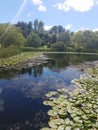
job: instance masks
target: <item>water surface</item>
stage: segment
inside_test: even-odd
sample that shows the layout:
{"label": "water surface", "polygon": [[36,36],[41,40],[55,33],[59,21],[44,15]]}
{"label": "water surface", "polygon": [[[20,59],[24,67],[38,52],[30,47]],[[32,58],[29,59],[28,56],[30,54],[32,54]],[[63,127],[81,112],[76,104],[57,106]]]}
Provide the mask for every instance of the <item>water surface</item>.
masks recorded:
{"label": "water surface", "polygon": [[47,54],[50,58],[50,59],[47,63],[30,68],[16,71],[15,70],[9,71],[0,71],[0,130],[40,130],[42,127],[47,126],[48,119],[47,112],[49,109],[49,107],[43,105],[43,101],[45,100],[45,95],[47,92],[56,90],[56,89],[64,87],[71,91],[76,87],[75,85],[71,84],[71,81],[75,78],[79,78],[82,73],[84,73],[80,70],[76,69],[78,64],[88,61],[92,62],[93,61],[98,60],[98,56],[96,55],[85,55],[65,54]]}

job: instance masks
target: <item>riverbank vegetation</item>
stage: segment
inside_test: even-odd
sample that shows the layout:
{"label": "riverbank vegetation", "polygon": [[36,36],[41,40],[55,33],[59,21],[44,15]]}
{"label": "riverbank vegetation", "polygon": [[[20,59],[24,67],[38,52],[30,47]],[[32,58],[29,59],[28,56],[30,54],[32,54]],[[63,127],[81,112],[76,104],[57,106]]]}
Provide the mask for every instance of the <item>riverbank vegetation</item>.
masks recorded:
{"label": "riverbank vegetation", "polygon": [[15,47],[21,48],[25,48],[30,47],[28,48],[33,48],[34,51],[38,50],[39,51],[62,51],[66,52],[67,51],[86,52],[98,52],[98,31],[94,32],[90,30],[83,30],[75,32],[71,32],[70,30],[66,30],[62,25],[55,26],[55,25],[49,30],[48,31],[44,29],[44,22],[40,21],[37,19],[33,20],[35,21],[31,21],[27,23],[26,22],[22,22],[20,21],[13,25],[8,23],[4,24],[0,24],[0,51],[2,51],[2,48],[11,48],[11,50]]}
{"label": "riverbank vegetation", "polygon": [[0,67],[6,67],[13,66],[26,61],[34,59],[37,55],[35,52],[22,52],[22,53],[6,58],[0,58]]}
{"label": "riverbank vegetation", "polygon": [[66,89],[65,88],[59,89],[58,88],[57,92],[49,92],[46,96],[48,99],[42,103],[45,105],[47,105],[51,107],[49,111],[48,112],[49,117],[50,115],[50,119],[48,123],[49,127],[45,127],[41,129],[44,130],[97,130],[98,128],[98,89],[98,66],[94,67],[95,68],[90,69],[79,78],[81,79],[77,80],[77,79],[73,81],[76,85],[77,83],[77,87],[74,91],[70,92]]}
{"label": "riverbank vegetation", "polygon": [[[97,53],[98,51],[98,31],[94,32],[90,30],[87,30],[75,32],[71,32],[70,30],[66,30],[62,25],[54,26],[49,30],[48,31],[44,29],[44,22],[40,21],[37,19],[35,19],[32,23],[31,21],[27,23],[25,22],[20,22],[20,21],[15,24],[6,23],[4,24],[0,24],[0,65],[5,64],[9,64],[8,61],[9,58],[14,56],[19,54],[19,58],[20,60],[20,56],[23,60],[24,58],[21,57],[23,52],[36,52],[36,53],[40,51],[53,52],[53,51],[62,52],[78,52]],[[13,58],[17,59],[16,63],[20,61],[15,57]],[[11,63],[12,65],[12,62]]]}

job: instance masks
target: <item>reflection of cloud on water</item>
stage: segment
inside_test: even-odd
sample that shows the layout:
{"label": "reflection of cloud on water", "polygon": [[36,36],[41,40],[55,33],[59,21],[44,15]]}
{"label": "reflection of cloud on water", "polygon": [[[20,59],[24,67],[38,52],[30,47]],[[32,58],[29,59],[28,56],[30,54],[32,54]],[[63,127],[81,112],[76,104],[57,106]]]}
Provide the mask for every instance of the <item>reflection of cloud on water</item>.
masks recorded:
{"label": "reflection of cloud on water", "polygon": [[[80,76],[80,72],[76,70],[71,68],[72,67],[64,67],[66,68],[61,69],[63,68],[56,68],[55,70],[55,68],[51,70],[47,68],[44,68],[43,70],[43,74],[39,76],[35,77],[34,74],[30,75],[26,74],[24,75],[20,75],[16,77],[13,78],[10,83],[5,86],[7,88],[15,89],[16,90],[21,91],[26,97],[35,98],[33,99],[38,98],[43,98],[45,94],[49,91],[54,90],[58,90],[56,89],[65,87],[69,89],[70,89],[74,86],[70,86],[71,84],[71,80],[75,79],[73,78],[78,78]],[[39,70],[41,69],[36,68]]]}
{"label": "reflection of cloud on water", "polygon": [[40,76],[36,78],[32,76],[32,75],[28,77],[28,76],[21,77],[21,76],[18,77],[13,79],[11,83],[5,87],[18,90],[25,94],[26,97],[35,98],[43,98],[45,94],[49,91],[59,89],[57,88],[67,87],[68,89],[73,87],[74,86],[68,87],[71,85],[70,81],[74,78],[75,78],[79,77],[80,73],[77,71],[70,68],[68,68],[68,69],[64,71],[64,70],[59,73],[54,73],[50,72],[41,76]]}
{"label": "reflection of cloud on water", "polygon": [[6,124],[6,127],[4,123],[3,122],[0,126],[0,130],[3,130],[5,128],[7,130],[28,130],[26,129],[33,130],[41,130],[39,129],[47,126],[48,119],[47,117],[47,113],[41,110],[39,112],[35,113],[34,119],[33,117],[32,120],[27,120],[20,122],[22,121],[18,121],[16,122],[11,124],[11,123]]}
{"label": "reflection of cloud on water", "polygon": [[0,112],[3,112],[4,110],[4,102],[0,96]]}
{"label": "reflection of cloud on water", "polygon": [[[46,126],[48,121],[47,114],[47,113],[41,110],[39,112],[35,114],[35,118],[34,121],[36,121],[32,124],[34,124],[34,127],[39,128],[37,127],[41,128]],[[35,125],[36,123],[36,127]]]}
{"label": "reflection of cloud on water", "polygon": [[9,88],[14,89],[18,90],[17,89],[21,91],[21,92],[25,94],[25,96],[32,98],[42,98],[42,96],[46,94],[49,89],[54,89],[64,87],[66,85],[61,78],[59,78],[48,76],[47,77],[43,76],[42,76],[40,80],[34,80],[36,79],[28,80],[28,81],[24,79],[17,79],[15,80],[10,84],[5,87]]}

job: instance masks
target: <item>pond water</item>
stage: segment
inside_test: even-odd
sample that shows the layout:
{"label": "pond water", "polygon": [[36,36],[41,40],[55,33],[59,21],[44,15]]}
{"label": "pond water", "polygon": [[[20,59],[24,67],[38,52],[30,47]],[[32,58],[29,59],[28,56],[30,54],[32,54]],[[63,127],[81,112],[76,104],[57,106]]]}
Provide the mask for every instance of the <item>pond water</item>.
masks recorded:
{"label": "pond water", "polygon": [[47,116],[47,112],[49,109],[49,107],[43,105],[43,101],[45,100],[45,95],[47,92],[56,90],[59,88],[65,87],[66,88],[70,91],[72,91],[76,86],[70,82],[75,78],[79,78],[82,73],[83,73],[81,69],[77,69],[79,64],[84,62],[87,61],[93,61],[98,60],[98,56],[96,55],[89,55],[62,54],[47,54],[50,58],[48,62],[49,63],[42,64],[31,68],[19,70],[15,71],[16,70],[8,71],[0,71],[0,130],[39,130],[43,127],[47,126],[47,121],[48,123],[49,117]]}

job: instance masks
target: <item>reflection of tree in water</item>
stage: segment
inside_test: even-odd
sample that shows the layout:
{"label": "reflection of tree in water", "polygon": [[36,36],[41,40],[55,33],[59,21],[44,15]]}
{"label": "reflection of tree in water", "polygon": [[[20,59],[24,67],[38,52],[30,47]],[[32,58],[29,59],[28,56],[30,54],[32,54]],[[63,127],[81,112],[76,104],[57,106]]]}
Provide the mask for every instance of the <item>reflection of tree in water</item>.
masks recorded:
{"label": "reflection of tree in water", "polygon": [[[2,98],[0,96],[0,111],[1,113],[4,109],[4,102]],[[0,95],[2,93],[2,89],[0,87]]]}
{"label": "reflection of tree in water", "polygon": [[30,68],[23,68],[21,72],[23,74],[29,73],[27,74],[32,75],[32,67]]}
{"label": "reflection of tree in water", "polygon": [[[93,61],[98,60],[98,56],[97,55],[93,55],[79,54],[69,54],[71,53],[67,54],[62,53],[54,54],[50,53],[52,54],[47,54],[47,55],[50,59],[48,65],[48,66],[50,69],[54,67],[58,68],[62,68],[67,67],[71,65],[76,65],[83,62],[89,61]],[[52,57],[52,61],[51,59]]]}
{"label": "reflection of tree in water", "polygon": [[[0,71],[0,78],[3,79],[11,79],[17,76],[23,74],[21,75],[27,74],[31,76],[32,74],[36,77],[41,76],[43,73],[43,65],[35,65],[37,66],[26,68],[21,69],[23,70],[12,70],[14,69],[10,70],[4,70]],[[33,72],[32,70],[33,68]]]}
{"label": "reflection of tree in water", "polygon": [[34,77],[38,77],[42,75],[43,73],[43,67],[48,67],[48,68],[53,70],[54,68],[54,71],[59,72],[64,68],[64,69],[69,66],[72,65],[76,65],[86,61],[93,61],[98,60],[98,56],[96,55],[91,55],[75,54],[62,54],[58,53],[60,54],[47,54],[50,59],[49,58],[48,63],[43,64],[34,66],[34,67],[25,68],[21,70],[4,70],[6,71],[0,70],[0,78],[5,79],[12,79],[12,78],[22,74],[34,75]]}
{"label": "reflection of tree in water", "polygon": [[38,77],[42,75],[43,73],[43,65],[38,65],[40,66],[35,66],[33,69],[33,71],[34,77]]}
{"label": "reflection of tree in water", "polygon": [[17,70],[0,70],[0,79],[10,79],[14,77],[15,77],[21,73],[21,71],[19,70],[15,71]]}
{"label": "reflection of tree in water", "polygon": [[28,68],[23,68],[21,72],[21,74],[27,74],[31,76],[33,73],[34,77],[36,77],[41,76],[43,73],[43,65],[36,65],[36,66]]}

